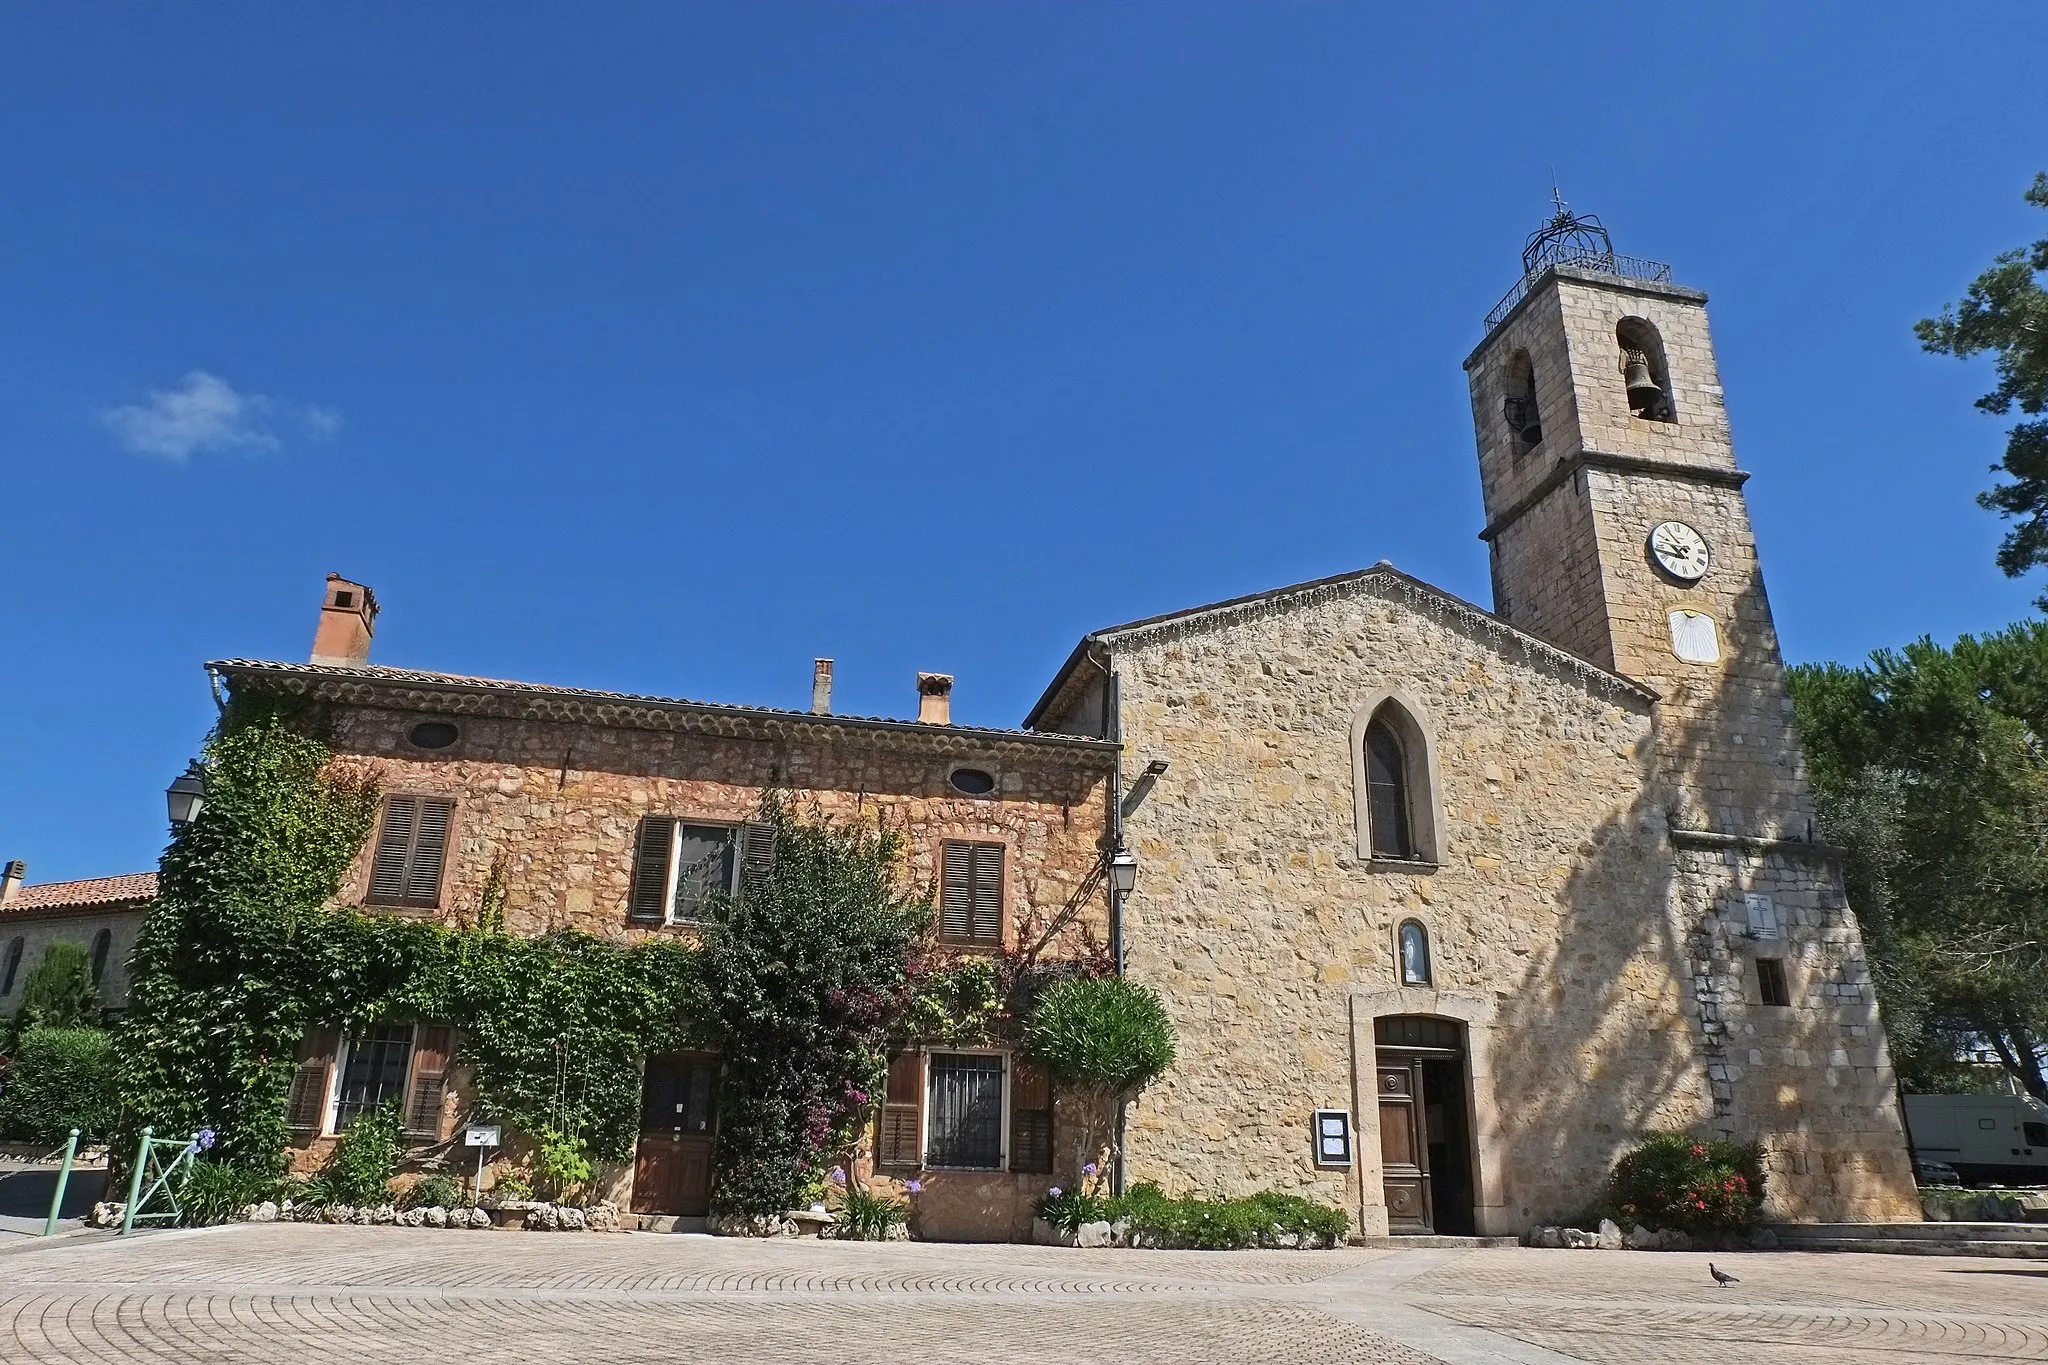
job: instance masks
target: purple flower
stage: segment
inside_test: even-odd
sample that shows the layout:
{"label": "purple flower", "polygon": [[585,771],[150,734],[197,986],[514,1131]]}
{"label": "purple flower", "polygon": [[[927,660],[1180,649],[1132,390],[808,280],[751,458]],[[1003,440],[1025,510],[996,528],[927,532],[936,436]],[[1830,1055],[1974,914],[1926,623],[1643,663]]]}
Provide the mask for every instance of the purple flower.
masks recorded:
{"label": "purple flower", "polygon": [[202,1127],[195,1136],[193,1140],[199,1150],[207,1150],[215,1145],[217,1135],[215,1130],[210,1127]]}
{"label": "purple flower", "polygon": [[842,1167],[834,1166],[827,1175],[832,1183],[843,1185],[846,1181],[846,1173]]}
{"label": "purple flower", "polygon": [[1055,1186],[1048,1189],[1048,1197],[1057,1198],[1062,1195],[1062,1188]]}
{"label": "purple flower", "polygon": [[1092,1161],[1084,1165],[1082,1169],[1084,1176],[1092,1177],[1098,1174],[1099,1168],[1097,1163]]}
{"label": "purple flower", "polygon": [[922,1182],[916,1179],[910,1179],[905,1184],[905,1189],[908,1193],[913,1195],[920,1194],[923,1189]]}

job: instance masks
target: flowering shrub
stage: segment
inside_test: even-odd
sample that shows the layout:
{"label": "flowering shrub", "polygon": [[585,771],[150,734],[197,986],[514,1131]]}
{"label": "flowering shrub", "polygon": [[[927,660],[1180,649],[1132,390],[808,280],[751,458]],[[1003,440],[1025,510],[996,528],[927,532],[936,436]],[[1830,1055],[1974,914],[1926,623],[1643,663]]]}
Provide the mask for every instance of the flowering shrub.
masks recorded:
{"label": "flowering shrub", "polygon": [[1657,1133],[1621,1157],[1611,1179],[1609,1201],[1620,1221],[1696,1233],[1747,1230],[1758,1222],[1764,1189],[1761,1148],[1758,1144],[1694,1138],[1682,1133]]}

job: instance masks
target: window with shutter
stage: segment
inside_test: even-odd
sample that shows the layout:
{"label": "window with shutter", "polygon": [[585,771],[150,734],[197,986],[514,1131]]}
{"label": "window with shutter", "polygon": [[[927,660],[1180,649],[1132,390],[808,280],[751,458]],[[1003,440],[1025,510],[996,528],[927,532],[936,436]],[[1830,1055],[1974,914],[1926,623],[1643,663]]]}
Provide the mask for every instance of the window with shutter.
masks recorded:
{"label": "window with shutter", "polygon": [[941,938],[954,943],[994,946],[1001,943],[1004,846],[998,843],[948,841],[942,845],[941,908]]}
{"label": "window with shutter", "polygon": [[305,1033],[298,1050],[298,1062],[287,1104],[287,1123],[294,1132],[317,1134],[324,1125],[331,1067],[340,1041],[339,1030],[332,1028],[314,1028]]}
{"label": "window with shutter", "polygon": [[677,825],[673,840],[673,892],[670,898],[670,919],[679,923],[703,922],[710,919],[716,896],[731,893],[734,884],[736,831],[731,826]]}
{"label": "window with shutter", "polygon": [[447,1026],[423,1025],[417,1029],[413,1050],[412,1076],[405,1126],[408,1133],[431,1142],[442,1139],[447,1070],[453,1047],[453,1030]]}
{"label": "window with shutter", "polygon": [[373,860],[367,903],[392,907],[433,908],[437,907],[454,805],[453,801],[433,797],[397,795],[388,798]]}
{"label": "window with shutter", "polygon": [[878,1164],[890,1167],[916,1167],[921,1165],[922,1110],[923,1082],[921,1053],[904,1052],[890,1060],[879,1122],[877,1149]]}
{"label": "window with shutter", "polygon": [[1019,1059],[1013,1062],[1010,1093],[1011,1131],[1009,1169],[1015,1172],[1048,1173],[1053,1170],[1053,1105],[1050,1075],[1041,1063]]}

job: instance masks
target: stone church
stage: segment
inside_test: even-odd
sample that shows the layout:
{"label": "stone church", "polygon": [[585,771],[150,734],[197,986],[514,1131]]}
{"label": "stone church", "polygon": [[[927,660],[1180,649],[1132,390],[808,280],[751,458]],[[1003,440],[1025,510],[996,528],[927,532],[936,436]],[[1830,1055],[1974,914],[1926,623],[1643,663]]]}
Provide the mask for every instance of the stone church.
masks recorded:
{"label": "stone church", "polygon": [[1143,872],[1115,927],[1128,973],[1163,992],[1182,1036],[1179,1062],[1134,1108],[1127,1139],[1128,1179],[1231,1193],[1279,1184],[1349,1208],[1365,1232],[1511,1233],[1586,1205],[1617,1157],[1647,1129],[1682,1129],[1765,1141],[1773,1216],[1826,1222],[1918,1217],[1891,1065],[1837,851],[1819,842],[1701,293],[1672,283],[1668,267],[1616,254],[1603,227],[1563,210],[1527,246],[1523,273],[1467,360],[1495,602],[1488,613],[1385,564],[1089,633],[1027,719],[1031,729],[1119,740],[1125,796],[1111,816]]}

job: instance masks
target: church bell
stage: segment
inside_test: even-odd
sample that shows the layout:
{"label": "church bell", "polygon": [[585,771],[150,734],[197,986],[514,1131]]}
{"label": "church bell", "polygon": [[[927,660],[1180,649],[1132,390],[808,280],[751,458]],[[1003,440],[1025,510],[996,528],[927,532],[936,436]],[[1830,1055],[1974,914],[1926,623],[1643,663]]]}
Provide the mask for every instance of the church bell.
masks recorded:
{"label": "church bell", "polygon": [[1632,411],[1641,412],[1652,411],[1659,406],[1663,397],[1662,391],[1651,375],[1647,356],[1641,350],[1629,350],[1625,357],[1624,369],[1627,400]]}

